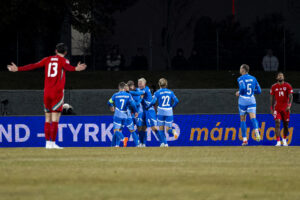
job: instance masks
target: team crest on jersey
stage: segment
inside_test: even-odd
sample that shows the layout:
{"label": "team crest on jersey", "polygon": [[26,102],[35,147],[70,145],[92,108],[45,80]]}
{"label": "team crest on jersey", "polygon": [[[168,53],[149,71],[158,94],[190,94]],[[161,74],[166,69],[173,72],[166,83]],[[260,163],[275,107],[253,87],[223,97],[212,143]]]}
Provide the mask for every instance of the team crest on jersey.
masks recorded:
{"label": "team crest on jersey", "polygon": [[286,91],[286,87],[283,87],[283,90]]}
{"label": "team crest on jersey", "polygon": [[277,87],[275,91],[278,91],[278,89]]}

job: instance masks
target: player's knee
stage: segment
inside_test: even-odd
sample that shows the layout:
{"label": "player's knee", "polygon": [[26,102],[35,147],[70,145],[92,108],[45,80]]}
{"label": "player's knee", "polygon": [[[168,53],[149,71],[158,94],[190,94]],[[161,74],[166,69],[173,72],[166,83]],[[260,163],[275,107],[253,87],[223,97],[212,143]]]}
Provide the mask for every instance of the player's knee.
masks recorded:
{"label": "player's knee", "polygon": [[157,128],[154,126],[150,128],[154,131],[157,131]]}
{"label": "player's knee", "polygon": [[164,130],[164,126],[159,126],[159,130],[162,131]]}

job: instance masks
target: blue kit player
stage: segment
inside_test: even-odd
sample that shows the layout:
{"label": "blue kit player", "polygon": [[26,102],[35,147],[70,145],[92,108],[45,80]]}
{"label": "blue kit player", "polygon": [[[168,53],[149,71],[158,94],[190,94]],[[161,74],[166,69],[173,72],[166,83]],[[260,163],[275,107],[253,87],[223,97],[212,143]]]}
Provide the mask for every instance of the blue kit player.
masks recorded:
{"label": "blue kit player", "polygon": [[255,131],[256,137],[256,141],[260,142],[260,136],[258,128],[258,123],[256,117],[256,100],[254,96],[255,94],[259,94],[261,93],[261,89],[259,84],[256,79],[256,78],[248,74],[250,69],[249,65],[243,64],[240,68],[240,73],[241,75],[238,79],[239,91],[236,92],[236,96],[240,97],[239,98],[238,102],[239,106],[240,120],[241,120],[240,124],[242,133],[243,141],[242,145],[244,146],[248,145],[247,137],[246,133],[247,129],[246,122],[246,118],[247,114],[249,114],[253,128]]}
{"label": "blue kit player", "polygon": [[110,99],[108,102],[111,111],[114,112],[113,125],[114,123],[114,133],[113,140],[114,146],[118,147],[121,141],[123,142],[123,146],[125,147],[127,146],[128,138],[123,136],[122,131],[122,129],[125,125],[129,129],[134,138],[135,142],[138,142],[138,138],[134,130],[134,126],[132,122],[132,118],[128,118],[128,109],[131,108],[136,114],[137,116],[137,109],[134,101],[131,95],[125,91],[126,84],[122,81],[119,85],[119,92],[115,93]]}
{"label": "blue kit player", "polygon": [[178,135],[175,130],[176,129],[172,129],[173,117],[173,108],[177,105],[179,101],[177,97],[175,96],[174,92],[168,89],[167,88],[168,83],[166,79],[165,78],[161,78],[158,83],[160,87],[160,89],[159,90],[155,92],[153,99],[149,105],[148,104],[147,109],[152,107],[157,102],[158,102],[157,115],[157,123],[159,127],[159,134],[162,140],[161,147],[168,147],[167,140],[166,142],[165,130],[170,134],[174,135],[174,136],[177,140],[178,136]]}
{"label": "blue kit player", "polygon": [[[143,112],[143,108],[141,103],[144,96],[145,92],[140,90],[139,88],[136,88],[134,82],[130,80],[130,81],[127,82],[127,84],[129,88],[129,92],[132,96],[136,104],[137,109],[139,114]],[[136,119],[133,115],[134,123],[136,126],[138,123],[139,118],[137,117]]]}
{"label": "blue kit player", "polygon": [[137,126],[138,128],[140,139],[141,147],[146,147],[147,134],[146,131],[147,127],[150,127],[152,130],[157,135],[160,142],[162,142],[159,134],[158,133],[156,117],[156,113],[154,107],[152,106],[146,110],[146,107],[151,103],[152,99],[152,94],[148,86],[146,86],[146,79],[141,77],[138,81],[138,85],[139,89],[138,91],[144,92],[143,96],[142,105],[143,112],[139,114]]}

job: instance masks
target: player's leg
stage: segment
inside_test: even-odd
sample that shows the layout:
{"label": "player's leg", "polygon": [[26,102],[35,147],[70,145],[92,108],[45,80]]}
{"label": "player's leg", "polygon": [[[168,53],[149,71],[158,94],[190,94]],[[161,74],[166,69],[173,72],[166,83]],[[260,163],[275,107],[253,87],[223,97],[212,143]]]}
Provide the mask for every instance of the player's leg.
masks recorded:
{"label": "player's leg", "polygon": [[52,144],[52,148],[57,149],[63,149],[63,148],[58,146],[55,142],[57,137],[58,130],[58,126],[61,114],[60,112],[52,112],[51,115],[52,124],[51,125],[51,136]]}
{"label": "player's leg", "polygon": [[114,117],[114,123],[113,121],[114,127],[114,133],[116,136],[116,147],[119,147],[120,143],[121,140],[123,142],[123,146],[126,147],[127,145],[128,139],[126,136],[125,138],[122,132],[122,129],[126,122],[126,119],[122,119],[120,118]]}
{"label": "player's leg", "polygon": [[159,128],[157,126],[157,117],[155,111],[156,110],[148,110],[146,114],[146,123],[147,127],[150,127],[151,129],[155,134],[158,137],[160,144],[163,143],[164,143],[163,138],[161,138],[162,134],[159,132]]}
{"label": "player's leg", "polygon": [[287,141],[286,139],[289,133],[289,129],[288,131],[289,127],[290,113],[289,111],[284,111],[283,116],[283,138],[282,140],[283,146],[288,146]]}
{"label": "player's leg", "polygon": [[165,124],[168,134],[173,135],[174,135],[175,139],[178,139],[179,135],[176,131],[177,130],[173,129],[172,124],[173,126],[173,115],[171,116],[166,116],[165,120]]}
{"label": "player's leg", "polygon": [[48,94],[47,92],[48,103],[51,109],[49,109],[51,113],[51,122],[52,120],[50,131],[51,144],[52,148],[57,149],[63,149],[57,145],[55,143],[58,131],[58,126],[61,114],[63,108],[64,96],[63,92],[59,94],[49,92]]}
{"label": "player's leg", "polygon": [[288,146],[287,141],[287,139],[286,139],[288,135],[289,131],[288,130],[289,126],[289,122],[288,121],[284,121],[283,124],[283,130],[284,128],[283,135],[283,139],[282,140],[283,146]]}
{"label": "player's leg", "polygon": [[146,116],[145,112],[140,112],[138,116],[137,123],[138,132],[140,143],[139,147],[145,147],[146,145],[146,135],[147,137],[146,130]]}
{"label": "player's leg", "polygon": [[281,146],[280,135],[280,130],[281,120],[282,118],[281,113],[275,110],[274,112],[275,126],[275,133],[277,142],[275,146]]}
{"label": "player's leg", "polygon": [[244,146],[248,145],[247,134],[246,135],[247,128],[246,124],[247,108],[248,107],[244,106],[239,105],[240,121],[240,126],[242,134],[243,141],[242,146]]}
{"label": "player's leg", "polygon": [[51,116],[51,107],[52,109],[51,102],[51,97],[49,96],[45,93],[44,96],[44,102],[45,120],[44,128],[46,144],[45,146],[47,150],[48,149],[52,148],[51,135],[51,125],[52,121]]}
{"label": "player's leg", "polygon": [[45,136],[46,144],[45,148],[48,149],[50,149],[52,147],[51,144],[51,140],[50,142],[51,136],[50,138],[51,132],[51,113],[46,112],[45,115],[45,121],[44,128]]}
{"label": "player's leg", "polygon": [[247,111],[249,114],[249,116],[251,120],[252,126],[255,132],[256,137],[256,141],[259,142],[261,138],[260,139],[259,129],[258,122],[256,118],[256,106],[255,104],[250,106],[249,106],[247,110]]}
{"label": "player's leg", "polygon": [[158,130],[158,134],[160,137],[160,147],[165,147],[167,144],[165,133],[165,121],[164,116],[160,115],[157,115],[157,122]]}
{"label": "player's leg", "polygon": [[136,146],[140,145],[139,144],[139,138],[137,134],[136,133],[134,125],[133,118],[128,118],[127,121],[127,127],[129,130],[133,138],[135,145]]}

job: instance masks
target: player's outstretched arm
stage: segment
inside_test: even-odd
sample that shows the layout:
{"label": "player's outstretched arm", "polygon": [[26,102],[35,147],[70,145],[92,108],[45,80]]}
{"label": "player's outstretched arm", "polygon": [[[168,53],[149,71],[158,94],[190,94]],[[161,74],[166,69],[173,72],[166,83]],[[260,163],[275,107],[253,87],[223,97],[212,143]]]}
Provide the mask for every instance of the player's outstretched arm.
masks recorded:
{"label": "player's outstretched arm", "polygon": [[28,71],[43,67],[44,67],[45,63],[45,62],[47,58],[44,58],[44,59],[38,62],[33,64],[29,64],[21,67],[17,67],[12,61],[11,65],[9,65],[7,66],[8,70],[12,72],[23,71]]}
{"label": "player's outstretched arm", "polygon": [[12,62],[9,66],[8,64],[7,67],[10,72],[17,72],[18,71],[18,67],[15,65],[16,64]]}

